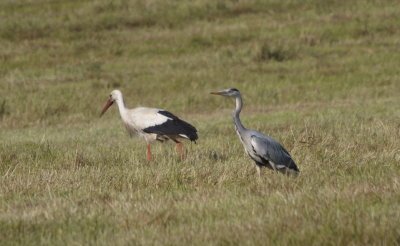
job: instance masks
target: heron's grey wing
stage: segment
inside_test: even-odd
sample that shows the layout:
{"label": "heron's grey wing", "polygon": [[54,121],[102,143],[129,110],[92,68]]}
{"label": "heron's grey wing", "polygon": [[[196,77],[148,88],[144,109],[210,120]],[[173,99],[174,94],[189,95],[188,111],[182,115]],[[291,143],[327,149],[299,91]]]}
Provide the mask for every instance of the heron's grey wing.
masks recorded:
{"label": "heron's grey wing", "polygon": [[285,168],[293,169],[298,172],[298,168],[288,152],[278,142],[273,139],[266,136],[261,136],[251,135],[251,143],[253,148],[257,155],[275,164],[276,169],[280,169]]}

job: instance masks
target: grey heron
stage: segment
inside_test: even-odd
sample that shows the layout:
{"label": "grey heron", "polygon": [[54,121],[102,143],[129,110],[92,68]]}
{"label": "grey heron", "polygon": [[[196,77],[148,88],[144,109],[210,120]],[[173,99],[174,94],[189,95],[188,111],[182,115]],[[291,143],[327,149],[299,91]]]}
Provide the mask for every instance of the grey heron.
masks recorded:
{"label": "grey heron", "polygon": [[232,97],[236,99],[236,107],[232,114],[236,132],[238,135],[240,140],[244,147],[245,151],[256,164],[257,172],[260,177],[261,167],[266,167],[273,170],[290,175],[295,176],[299,175],[299,170],[288,151],[279,143],[272,138],[258,131],[246,129],[242,124],[239,115],[242,109],[242,98],[239,90],[233,88],[222,90],[221,91],[211,92],[211,94]]}
{"label": "grey heron", "polygon": [[102,116],[114,102],[117,104],[123,122],[130,136],[137,134],[147,143],[147,159],[149,162],[152,158],[150,146],[152,142],[156,141],[164,142],[170,139],[176,143],[182,158],[183,156],[182,144],[178,139],[183,138],[195,142],[198,138],[196,128],[190,124],[180,119],[173,114],[165,110],[155,108],[139,107],[132,109],[126,109],[121,91],[117,90],[113,90],[110,94],[107,102],[102,111],[100,116]]}

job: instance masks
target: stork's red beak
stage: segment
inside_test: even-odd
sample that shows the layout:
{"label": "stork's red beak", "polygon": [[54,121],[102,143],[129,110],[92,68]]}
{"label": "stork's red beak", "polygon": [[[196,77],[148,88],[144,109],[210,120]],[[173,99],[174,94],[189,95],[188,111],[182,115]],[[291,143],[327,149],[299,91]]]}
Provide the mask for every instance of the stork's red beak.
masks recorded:
{"label": "stork's red beak", "polygon": [[110,98],[107,102],[102,111],[100,115],[100,118],[107,110],[114,102],[111,98]]}

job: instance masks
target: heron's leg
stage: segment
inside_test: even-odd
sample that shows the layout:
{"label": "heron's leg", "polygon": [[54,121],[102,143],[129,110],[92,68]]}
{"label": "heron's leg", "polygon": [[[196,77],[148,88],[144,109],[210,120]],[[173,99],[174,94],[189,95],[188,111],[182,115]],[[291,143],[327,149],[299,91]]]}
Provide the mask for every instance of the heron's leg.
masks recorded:
{"label": "heron's leg", "polygon": [[261,178],[261,167],[258,165],[256,165],[256,167],[257,173],[259,178]]}
{"label": "heron's leg", "polygon": [[147,161],[151,161],[152,160],[152,156],[150,146],[150,144],[147,144]]}

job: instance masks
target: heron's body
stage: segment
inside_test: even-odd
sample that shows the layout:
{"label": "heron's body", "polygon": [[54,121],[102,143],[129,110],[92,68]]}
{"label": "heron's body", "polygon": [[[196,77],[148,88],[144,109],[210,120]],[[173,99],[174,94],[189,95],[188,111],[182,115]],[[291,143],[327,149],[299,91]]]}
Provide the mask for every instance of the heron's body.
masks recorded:
{"label": "heron's body", "polygon": [[292,159],[289,153],[276,141],[272,138],[257,131],[253,130],[248,130],[242,134],[245,137],[239,137],[244,147],[245,151],[255,162],[258,167],[266,167],[270,169],[286,173],[286,172],[290,170],[299,171],[295,163]]}
{"label": "heron's body", "polygon": [[119,90],[115,90],[110,94],[110,98],[103,110],[102,114],[115,102],[118,106],[121,118],[130,136],[137,135],[147,143],[147,158],[151,160],[150,144],[157,140],[158,141],[164,142],[171,139],[177,144],[179,150],[182,155],[182,148],[179,139],[183,138],[192,141],[196,141],[198,138],[196,128],[169,112],[158,108],[140,107],[130,109],[126,108],[123,99],[122,94]]}
{"label": "heron's body", "polygon": [[294,175],[296,176],[299,172],[298,168],[290,155],[282,145],[272,138],[258,131],[246,129],[242,124],[239,117],[242,107],[242,99],[240,93],[237,89],[227,89],[222,91],[211,93],[213,94],[234,97],[236,101],[236,107],[232,114],[235,129],[244,148],[246,153],[249,155],[251,159],[255,161],[258,173],[260,174],[260,168],[265,167],[284,173]]}

